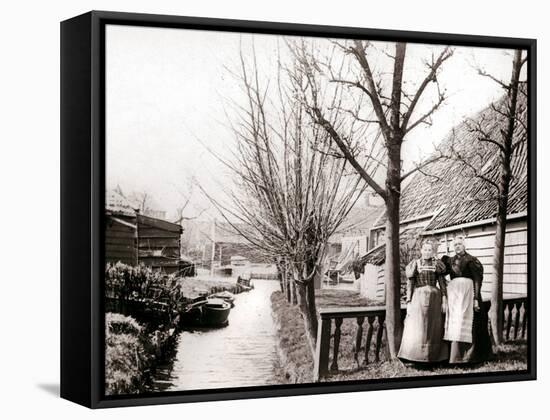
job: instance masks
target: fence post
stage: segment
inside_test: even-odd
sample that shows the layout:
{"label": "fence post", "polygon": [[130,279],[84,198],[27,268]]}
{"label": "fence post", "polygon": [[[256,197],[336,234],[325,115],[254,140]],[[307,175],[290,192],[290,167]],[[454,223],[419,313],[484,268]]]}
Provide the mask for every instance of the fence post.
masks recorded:
{"label": "fence post", "polygon": [[328,374],[328,368],[330,344],[331,322],[331,318],[323,318],[322,315],[318,326],[318,330],[315,354],[313,379],[316,383],[323,377]]}

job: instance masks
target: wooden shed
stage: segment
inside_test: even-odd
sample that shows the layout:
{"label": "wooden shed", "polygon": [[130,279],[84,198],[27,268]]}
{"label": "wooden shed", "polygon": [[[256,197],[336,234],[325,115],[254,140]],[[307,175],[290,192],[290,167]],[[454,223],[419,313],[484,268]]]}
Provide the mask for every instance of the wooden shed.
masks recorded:
{"label": "wooden shed", "polygon": [[120,262],[131,265],[144,264],[154,269],[160,269],[167,273],[179,272],[181,260],[181,235],[183,230],[181,225],[153,217],[140,214],[123,195],[115,190],[106,191],[105,228],[105,261],[113,263]]}
{"label": "wooden shed", "polygon": [[138,258],[139,262],[156,269],[160,269],[167,273],[173,273],[178,271],[181,253],[181,235],[183,231],[181,225],[148,216],[137,214]]}
{"label": "wooden shed", "polygon": [[119,261],[129,265],[136,265],[138,261],[137,242],[138,244],[137,227],[137,219],[135,214],[128,214],[124,212],[120,212],[107,210],[105,222],[105,259],[107,263],[115,263]]}
{"label": "wooden shed", "polygon": [[[428,167],[427,173],[417,173],[402,192],[400,214],[400,227],[401,235],[416,229],[420,237],[429,237],[439,241],[438,255],[453,255],[452,241],[455,236],[460,235],[465,237],[467,252],[477,257],[484,266],[483,297],[489,299],[493,277],[493,268],[496,204],[496,200],[486,199],[484,180],[470,176],[459,161],[439,160]],[[527,226],[528,186],[527,173],[527,143],[523,127],[527,125],[521,124],[515,135],[514,142],[523,137],[511,163],[513,177],[510,188],[506,234],[504,270],[504,296],[509,298],[527,293],[527,248],[528,233]],[[383,212],[370,231],[371,250],[364,256],[365,274],[361,281],[361,294],[379,300],[384,300],[384,283],[383,264],[385,260],[384,234],[386,218]],[[442,142],[443,148],[452,146],[455,150],[466,150],[476,143],[475,133],[470,128],[473,121],[485,124],[487,132],[498,130],[499,117],[490,105],[471,119],[460,124]],[[490,150],[485,150],[483,176],[493,180],[499,180],[498,154]],[[527,111],[526,104],[523,97],[524,111],[521,116],[526,123]]]}

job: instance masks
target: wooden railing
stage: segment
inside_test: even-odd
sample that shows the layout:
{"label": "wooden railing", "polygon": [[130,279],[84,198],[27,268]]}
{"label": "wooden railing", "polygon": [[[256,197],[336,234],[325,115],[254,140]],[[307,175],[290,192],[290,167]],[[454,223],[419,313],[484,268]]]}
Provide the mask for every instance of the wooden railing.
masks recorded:
{"label": "wooden railing", "polygon": [[[372,362],[380,362],[380,353],[385,339],[385,306],[369,306],[366,307],[324,308],[319,310],[319,319],[315,358],[314,363],[314,380],[317,381],[339,370],[338,361],[340,351],[341,329],[344,319],[355,319],[357,326],[355,334],[354,347],[353,352],[355,361],[359,366],[360,354],[364,353],[361,364],[365,366]],[[506,340],[526,337],[528,317],[527,296],[504,299],[504,334]],[[406,315],[406,305],[402,305],[401,310],[402,320]],[[484,301],[486,311],[490,306],[490,302]],[[365,346],[362,345],[365,328],[366,328]],[[333,338],[332,353],[332,359],[330,355],[332,338]],[[334,320],[334,331],[331,330]]]}
{"label": "wooden railing", "polygon": [[511,336],[513,340],[519,339],[525,339],[527,335],[528,312],[527,301],[527,296],[520,296],[522,297],[504,299],[504,335],[506,340],[510,340]]}

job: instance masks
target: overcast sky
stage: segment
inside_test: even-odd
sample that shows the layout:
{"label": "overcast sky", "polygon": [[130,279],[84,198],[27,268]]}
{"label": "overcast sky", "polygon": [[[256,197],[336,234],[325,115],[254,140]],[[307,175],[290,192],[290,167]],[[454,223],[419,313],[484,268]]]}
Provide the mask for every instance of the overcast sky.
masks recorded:
{"label": "overcast sky", "polygon": [[[226,146],[232,143],[233,137],[227,127],[224,111],[228,99],[239,100],[241,94],[233,77],[228,73],[227,68],[235,69],[238,65],[240,47],[247,49],[253,41],[261,64],[266,69],[275,68],[279,37],[268,35],[243,35],[236,33],[108,25],[106,40],[106,176],[108,189],[120,184],[124,192],[143,191],[154,196],[157,207],[171,215],[183,201],[189,186],[189,179],[194,176],[205,188],[214,193],[230,183],[227,173],[205,148],[203,143],[223,154]],[[476,74],[472,64],[476,63],[503,80],[509,79],[512,59],[510,52],[506,50],[457,47],[452,58],[445,64],[439,80],[449,94],[447,104],[434,115],[432,126],[420,126],[409,134],[403,149],[404,166],[410,165],[433,151],[433,146],[455,125],[469,115],[481,109],[503,94],[502,88],[493,82]],[[424,73],[420,59],[429,49],[438,47],[409,45],[405,67],[405,79],[419,79]],[[196,190],[187,214],[191,216],[208,205],[208,201]],[[212,209],[203,215],[203,220],[216,214]]]}

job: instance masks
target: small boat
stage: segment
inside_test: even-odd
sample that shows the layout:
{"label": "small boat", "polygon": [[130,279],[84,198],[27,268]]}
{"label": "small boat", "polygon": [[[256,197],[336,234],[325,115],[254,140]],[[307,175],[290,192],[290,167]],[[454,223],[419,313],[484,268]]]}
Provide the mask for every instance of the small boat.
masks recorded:
{"label": "small boat", "polygon": [[228,291],[222,291],[210,295],[208,298],[217,298],[222,299],[227,302],[230,303],[231,307],[235,307],[234,306],[235,295],[232,293]]}
{"label": "small boat", "polygon": [[222,299],[216,298],[209,298],[206,303],[202,307],[202,318],[203,325],[210,326],[221,326],[226,325],[228,321],[228,317],[231,309],[231,304]]}
{"label": "small boat", "polygon": [[196,326],[201,325],[202,321],[202,306],[207,303],[205,297],[195,300],[194,302],[186,306],[186,307],[180,314],[180,326]]}
{"label": "small boat", "polygon": [[194,326],[217,327],[225,326],[228,322],[228,318],[231,308],[231,304],[220,298],[208,298],[189,305],[185,311],[181,313],[181,323],[185,326]]}
{"label": "small boat", "polygon": [[242,288],[246,291],[249,291],[255,288],[252,282],[250,277],[246,277],[238,276],[237,281],[236,283]]}

